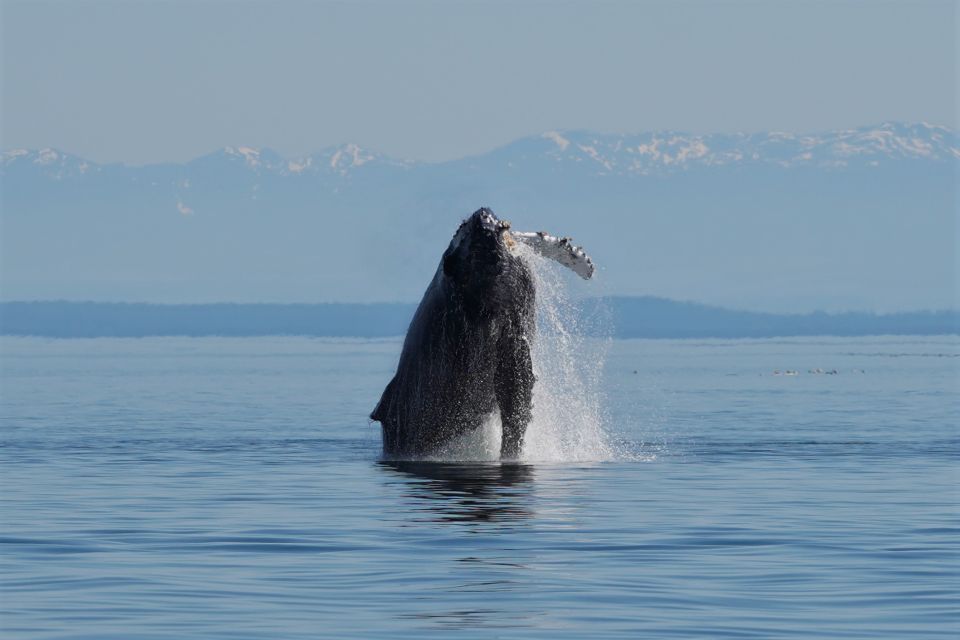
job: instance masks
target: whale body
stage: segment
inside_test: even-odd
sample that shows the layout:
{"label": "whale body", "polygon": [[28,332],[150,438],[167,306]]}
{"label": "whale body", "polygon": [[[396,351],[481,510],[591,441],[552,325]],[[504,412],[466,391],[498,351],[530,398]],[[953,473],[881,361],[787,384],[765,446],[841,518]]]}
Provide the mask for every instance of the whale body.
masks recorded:
{"label": "whale body", "polygon": [[556,238],[545,233],[512,233],[508,222],[499,219],[489,208],[481,208],[461,223],[450,242],[408,328],[397,369],[370,417],[382,425],[384,457],[395,459],[416,458],[436,453],[450,440],[480,427],[491,414],[498,410],[502,426],[501,459],[519,458],[527,425],[531,419],[534,378],[531,354],[535,331],[535,283],[529,264],[516,252],[519,241],[588,278],[593,274],[593,264],[583,251],[565,238]]}

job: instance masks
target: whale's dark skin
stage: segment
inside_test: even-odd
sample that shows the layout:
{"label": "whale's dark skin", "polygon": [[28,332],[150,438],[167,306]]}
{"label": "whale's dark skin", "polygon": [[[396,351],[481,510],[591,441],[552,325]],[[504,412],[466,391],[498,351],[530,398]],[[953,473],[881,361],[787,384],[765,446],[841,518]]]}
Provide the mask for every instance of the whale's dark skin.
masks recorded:
{"label": "whale's dark skin", "polygon": [[396,459],[431,455],[453,438],[476,429],[499,407],[502,425],[501,458],[510,459],[519,457],[526,429],[531,417],[534,377],[530,352],[535,326],[535,289],[532,274],[526,263],[512,251],[508,223],[501,221],[489,209],[481,208],[464,221],[450,243],[408,329],[395,376],[388,385],[370,417],[382,424],[384,456]]}

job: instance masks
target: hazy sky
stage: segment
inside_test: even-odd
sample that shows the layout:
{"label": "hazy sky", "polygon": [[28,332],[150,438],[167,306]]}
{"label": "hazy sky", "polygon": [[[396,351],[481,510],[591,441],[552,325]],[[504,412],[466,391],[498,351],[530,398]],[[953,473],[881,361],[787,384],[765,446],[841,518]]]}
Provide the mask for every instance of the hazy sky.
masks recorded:
{"label": "hazy sky", "polygon": [[289,157],[351,140],[401,158],[441,160],[484,151],[521,136],[557,127],[623,132],[667,128],[701,131],[762,130],[820,130],[896,119],[956,125],[956,60],[957,6],[955,2],[587,2],[232,2],[2,1],[2,147],[52,146],[102,162],[183,161],[229,144],[265,145]]}

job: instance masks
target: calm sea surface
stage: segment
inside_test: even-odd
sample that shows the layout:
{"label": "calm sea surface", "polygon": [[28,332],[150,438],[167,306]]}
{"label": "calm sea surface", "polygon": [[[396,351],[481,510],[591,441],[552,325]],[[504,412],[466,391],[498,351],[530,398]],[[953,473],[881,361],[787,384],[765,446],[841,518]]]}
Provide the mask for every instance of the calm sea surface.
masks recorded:
{"label": "calm sea surface", "polygon": [[[960,629],[959,340],[947,337],[722,341],[616,341],[609,344],[601,388],[605,454],[522,464],[380,462],[379,426],[365,419],[396,364],[400,341],[333,341],[303,338],[86,340],[2,339],[1,631],[3,639],[26,638],[605,638],[956,638]],[[564,431],[576,430],[577,416],[564,415]],[[582,445],[597,448],[595,431]]]}

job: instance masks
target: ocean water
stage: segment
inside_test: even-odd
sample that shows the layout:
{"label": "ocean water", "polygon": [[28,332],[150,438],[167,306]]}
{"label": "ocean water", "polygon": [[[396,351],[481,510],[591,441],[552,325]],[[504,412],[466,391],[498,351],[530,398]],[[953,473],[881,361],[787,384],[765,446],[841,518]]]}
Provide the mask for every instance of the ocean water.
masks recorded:
{"label": "ocean water", "polygon": [[[539,412],[523,462],[382,462],[378,426],[365,418],[397,363],[400,341],[337,341],[303,338],[179,338],[68,340],[2,337],[2,507],[2,618],[2,638],[618,638],[956,638],[960,582],[957,407],[960,346],[956,337],[722,341],[615,341],[580,344],[595,357],[540,363],[540,374],[553,387],[538,394]],[[460,450],[482,458],[483,443]]]}

